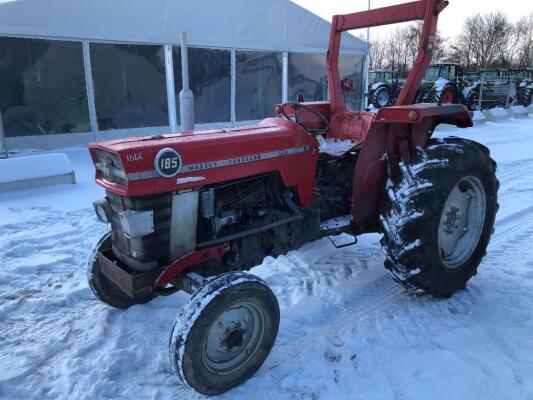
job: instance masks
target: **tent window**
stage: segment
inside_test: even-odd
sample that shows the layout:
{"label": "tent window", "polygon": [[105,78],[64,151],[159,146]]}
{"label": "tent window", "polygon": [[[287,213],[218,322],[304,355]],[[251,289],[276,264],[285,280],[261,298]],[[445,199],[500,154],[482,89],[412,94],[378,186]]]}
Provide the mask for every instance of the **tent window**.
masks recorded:
{"label": "tent window", "polygon": [[168,126],[168,109],[166,91],[165,62],[163,46],[155,45],[135,45],[100,43],[90,43],[91,62],[95,95],[95,103],[99,130],[119,129],[162,126]]}
{"label": "tent window", "polygon": [[339,71],[341,79],[347,78],[352,80],[354,84],[354,89],[349,92],[345,92],[345,103],[351,110],[356,111],[361,110],[362,106],[361,102],[362,98],[362,91],[364,59],[364,56],[349,55],[341,55],[339,58]]}
{"label": "tent window", "polygon": [[289,90],[288,101],[296,101],[298,94],[303,94],[306,101],[327,101],[327,81],[325,65],[326,61],[326,54],[311,54],[289,53],[288,73],[289,77]]}
{"label": "tent window", "polygon": [[[231,50],[199,48],[189,47],[188,50],[190,88],[194,95],[194,101],[195,123],[201,123],[226,122],[231,120]],[[174,79],[175,83],[178,120],[179,120],[179,93],[182,88],[181,47],[174,47],[173,51]]]}
{"label": "tent window", "polygon": [[273,116],[273,108],[276,103],[280,103],[282,98],[282,54],[277,52],[236,51],[236,118],[241,121],[248,120],[255,120],[271,116]]}
{"label": "tent window", "polygon": [[40,135],[90,131],[87,97],[83,64],[82,44],[77,42],[0,37],[0,105],[4,130],[7,137],[30,135]]}

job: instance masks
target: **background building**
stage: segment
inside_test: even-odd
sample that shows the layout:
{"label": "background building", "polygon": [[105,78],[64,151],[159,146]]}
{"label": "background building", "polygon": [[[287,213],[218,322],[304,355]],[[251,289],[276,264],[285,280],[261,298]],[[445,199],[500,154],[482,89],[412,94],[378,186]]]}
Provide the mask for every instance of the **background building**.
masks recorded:
{"label": "background building", "polygon": [[[8,149],[62,147],[129,135],[171,132],[179,129],[179,108],[176,104],[181,86],[180,33],[187,31],[190,84],[195,97],[195,122],[199,128],[217,125],[229,126],[271,117],[274,103],[295,99],[298,93],[304,93],[306,100],[326,100],[325,54],[329,35],[329,23],[288,0],[179,0],[46,0],[14,0],[0,3],[0,108]],[[360,109],[362,101],[361,88],[366,48],[365,42],[346,34],[342,44],[341,77],[349,76],[355,82],[355,90],[347,94],[347,102],[354,109]]]}

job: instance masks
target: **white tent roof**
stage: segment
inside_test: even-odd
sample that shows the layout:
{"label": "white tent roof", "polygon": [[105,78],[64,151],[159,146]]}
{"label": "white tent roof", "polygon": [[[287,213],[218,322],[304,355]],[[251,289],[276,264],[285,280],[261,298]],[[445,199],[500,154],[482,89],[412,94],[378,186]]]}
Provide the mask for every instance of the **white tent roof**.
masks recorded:
{"label": "white tent roof", "polygon": [[[251,49],[309,52],[325,52],[327,48],[330,24],[326,21],[288,0],[75,0],[0,0],[0,35],[84,39],[144,43],[180,44],[180,32],[187,31],[189,45]],[[366,54],[366,44],[353,36],[344,34],[342,47],[343,53]]]}

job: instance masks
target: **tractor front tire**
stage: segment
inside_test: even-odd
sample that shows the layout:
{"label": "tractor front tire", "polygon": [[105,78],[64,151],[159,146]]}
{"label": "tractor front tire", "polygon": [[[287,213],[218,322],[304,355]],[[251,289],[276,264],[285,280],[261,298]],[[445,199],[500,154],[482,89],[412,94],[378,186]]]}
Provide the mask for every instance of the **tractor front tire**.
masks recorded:
{"label": "tractor front tire", "polygon": [[402,177],[387,189],[389,200],[388,210],[382,214],[381,219],[384,233],[381,243],[387,256],[385,265],[395,280],[414,293],[429,294],[437,298],[450,296],[459,290],[465,288],[469,279],[477,273],[477,269],[485,254],[491,236],[498,207],[497,194],[499,183],[495,175],[496,165],[487,148],[473,141],[456,138],[432,139],[425,149],[418,148],[414,159],[409,163],[400,163]]}
{"label": "tractor front tire", "polygon": [[117,287],[102,273],[100,264],[98,258],[98,252],[111,249],[111,234],[107,233],[100,239],[94,248],[87,264],[87,278],[89,286],[96,297],[101,301],[115,308],[124,309],[128,308],[134,305],[146,303],[154,297],[153,293],[147,293],[138,297],[132,298],[127,295]]}
{"label": "tractor front tire", "polygon": [[453,104],[457,103],[457,92],[453,86],[447,83],[440,91],[433,90],[429,97],[429,103],[448,104]]}
{"label": "tractor front tire", "polygon": [[240,272],[228,272],[210,279],[197,290],[181,310],[173,328],[169,345],[170,363],[178,378],[183,384],[205,395],[217,395],[243,383],[256,373],[267,358],[274,344],[278,331],[280,316],[278,303],[270,288],[259,278],[251,274]]}
{"label": "tractor front tire", "polygon": [[371,104],[376,108],[380,108],[389,106],[391,104],[391,100],[392,96],[391,91],[387,86],[381,86],[375,90],[372,94],[370,100]]}

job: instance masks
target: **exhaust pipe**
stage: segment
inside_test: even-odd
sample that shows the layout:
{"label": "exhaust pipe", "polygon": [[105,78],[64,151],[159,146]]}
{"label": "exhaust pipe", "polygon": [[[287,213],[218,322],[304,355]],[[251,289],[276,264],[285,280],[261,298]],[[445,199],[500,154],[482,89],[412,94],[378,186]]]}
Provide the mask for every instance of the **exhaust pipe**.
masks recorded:
{"label": "exhaust pipe", "polygon": [[186,32],[181,32],[181,52],[182,74],[182,89],[179,94],[180,110],[180,123],[182,131],[194,130],[194,99],[193,94],[189,87],[189,70],[188,65],[187,42],[187,36]]}

